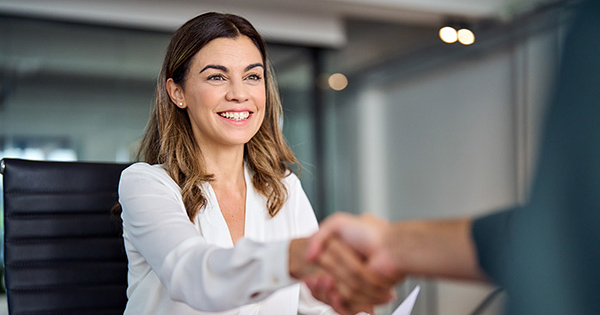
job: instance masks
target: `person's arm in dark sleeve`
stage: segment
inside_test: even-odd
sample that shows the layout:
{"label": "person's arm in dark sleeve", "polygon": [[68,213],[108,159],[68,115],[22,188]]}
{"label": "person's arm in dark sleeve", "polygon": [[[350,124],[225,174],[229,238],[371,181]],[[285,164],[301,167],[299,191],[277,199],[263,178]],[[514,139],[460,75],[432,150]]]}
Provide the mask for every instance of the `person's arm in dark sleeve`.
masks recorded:
{"label": "person's arm in dark sleeve", "polygon": [[503,280],[506,276],[506,263],[510,258],[511,247],[510,243],[512,242],[511,223],[518,214],[519,208],[515,207],[510,209],[504,210],[474,219],[472,226],[472,236],[476,249],[478,262],[481,268],[492,281],[499,285],[503,286]]}

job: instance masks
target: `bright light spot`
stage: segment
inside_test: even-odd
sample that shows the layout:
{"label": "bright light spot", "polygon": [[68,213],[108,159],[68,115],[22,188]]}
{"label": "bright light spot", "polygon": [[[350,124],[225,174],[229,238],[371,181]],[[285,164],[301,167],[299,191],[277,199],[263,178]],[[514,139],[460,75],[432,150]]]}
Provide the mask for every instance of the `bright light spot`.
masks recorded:
{"label": "bright light spot", "polygon": [[2,158],[23,158],[23,150],[21,149],[10,147],[8,148],[6,148],[4,152],[0,152],[1,153],[0,156]]}
{"label": "bright light spot", "polygon": [[439,35],[441,40],[447,43],[453,43],[457,41],[457,33],[455,29],[449,26],[445,26],[439,30]]}
{"label": "bright light spot", "polygon": [[329,77],[328,82],[331,89],[338,91],[340,91],[346,88],[348,84],[348,80],[345,75],[344,75],[340,73],[335,73],[330,76]]}
{"label": "bright light spot", "polygon": [[27,149],[23,150],[23,157],[24,159],[33,160],[44,160],[44,152],[42,149],[38,148],[25,148]]}
{"label": "bright light spot", "polygon": [[47,160],[56,161],[76,161],[77,159],[77,155],[75,151],[71,149],[54,149],[47,153],[46,158]]}
{"label": "bright light spot", "polygon": [[464,45],[470,45],[474,43],[475,39],[473,32],[467,29],[460,29],[457,34],[458,34],[458,41]]}

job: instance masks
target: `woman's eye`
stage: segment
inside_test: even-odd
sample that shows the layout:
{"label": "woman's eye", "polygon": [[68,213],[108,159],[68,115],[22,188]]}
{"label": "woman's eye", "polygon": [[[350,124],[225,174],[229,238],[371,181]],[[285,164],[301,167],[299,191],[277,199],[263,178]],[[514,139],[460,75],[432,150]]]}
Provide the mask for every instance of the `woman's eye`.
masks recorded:
{"label": "woman's eye", "polygon": [[224,76],[220,74],[215,74],[217,75],[212,75],[207,78],[207,80],[212,81],[221,81],[225,80]]}
{"label": "woman's eye", "polygon": [[254,81],[259,81],[263,78],[259,75],[257,74],[252,74],[247,77],[247,79]]}

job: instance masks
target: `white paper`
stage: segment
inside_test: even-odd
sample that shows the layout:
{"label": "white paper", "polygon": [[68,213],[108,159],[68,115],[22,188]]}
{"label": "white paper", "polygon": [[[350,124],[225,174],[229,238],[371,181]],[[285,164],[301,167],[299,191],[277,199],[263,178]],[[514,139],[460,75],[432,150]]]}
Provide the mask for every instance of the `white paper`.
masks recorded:
{"label": "white paper", "polygon": [[415,302],[420,291],[420,286],[417,285],[413,290],[398,307],[391,315],[410,315],[414,306]]}

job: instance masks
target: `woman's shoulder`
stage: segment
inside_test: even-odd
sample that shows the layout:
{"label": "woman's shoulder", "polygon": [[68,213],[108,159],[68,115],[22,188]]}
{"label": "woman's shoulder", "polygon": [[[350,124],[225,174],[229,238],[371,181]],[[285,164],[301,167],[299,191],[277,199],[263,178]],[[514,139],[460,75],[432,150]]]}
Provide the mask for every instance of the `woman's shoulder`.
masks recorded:
{"label": "woman's shoulder", "polygon": [[164,168],[161,164],[154,164],[152,165],[145,162],[136,162],[127,167],[123,172],[124,173],[148,173],[152,174],[154,173],[158,174],[162,173],[166,174],[166,170]]}
{"label": "woman's shoulder", "polygon": [[147,194],[150,192],[169,191],[175,194],[180,193],[180,188],[170,176],[162,165],[152,165],[142,162],[138,162],[129,166],[122,172],[119,184],[119,191],[123,194],[136,194],[140,193]]}
{"label": "woman's shoulder", "polygon": [[121,175],[121,180],[126,179],[132,178],[147,179],[153,179],[163,181],[171,182],[172,180],[165,169],[162,164],[156,164],[152,165],[144,162],[136,162],[129,166],[124,170]]}
{"label": "woman's shoulder", "polygon": [[282,183],[286,186],[288,190],[293,190],[298,188],[302,189],[301,182],[297,175],[293,172],[289,171],[282,180]]}

